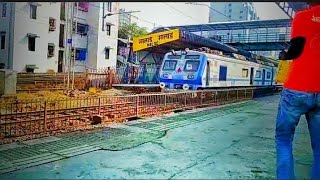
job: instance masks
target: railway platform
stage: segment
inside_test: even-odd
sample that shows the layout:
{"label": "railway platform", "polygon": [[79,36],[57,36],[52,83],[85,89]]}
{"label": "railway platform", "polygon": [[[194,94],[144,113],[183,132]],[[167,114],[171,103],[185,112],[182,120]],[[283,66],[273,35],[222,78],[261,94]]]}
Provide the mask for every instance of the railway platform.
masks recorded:
{"label": "railway platform", "polygon": [[[114,179],[245,179],[261,178],[266,179],[275,178],[275,164],[274,127],[279,95],[273,95],[243,102],[211,108],[205,108],[166,115],[161,117],[136,120],[89,132],[67,134],[0,146],[0,179]],[[312,158],[308,132],[305,120],[303,119],[298,127],[294,144],[296,159],[297,178],[309,178],[309,174]]]}

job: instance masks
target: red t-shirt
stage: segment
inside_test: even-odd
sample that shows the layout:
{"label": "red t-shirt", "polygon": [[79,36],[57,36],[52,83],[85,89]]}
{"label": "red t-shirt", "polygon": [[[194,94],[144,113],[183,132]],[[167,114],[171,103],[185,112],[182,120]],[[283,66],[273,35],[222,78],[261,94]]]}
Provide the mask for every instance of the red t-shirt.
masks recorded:
{"label": "red t-shirt", "polygon": [[302,54],[298,58],[293,60],[287,82],[284,85],[284,87],[289,89],[306,92],[315,93],[320,93],[320,5],[318,5],[306,10],[297,13],[294,18],[292,23],[291,38],[301,36],[306,38],[306,42]]}

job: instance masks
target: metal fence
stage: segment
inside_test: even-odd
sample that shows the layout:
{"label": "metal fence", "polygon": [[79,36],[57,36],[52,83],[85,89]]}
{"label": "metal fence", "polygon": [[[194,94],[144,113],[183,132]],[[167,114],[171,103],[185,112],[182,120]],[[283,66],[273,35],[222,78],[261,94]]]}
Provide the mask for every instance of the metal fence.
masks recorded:
{"label": "metal fence", "polygon": [[[20,91],[30,91],[51,90],[59,90],[64,89],[65,85],[63,84],[66,82],[66,78],[65,74],[61,73],[18,73],[17,76],[17,90]],[[86,84],[86,74],[84,73],[76,73],[74,78],[75,82],[74,84],[76,89],[81,89],[85,88]]]}
{"label": "metal fence", "polygon": [[161,66],[160,65],[152,64],[144,64],[139,67],[139,78],[138,82],[140,83],[149,84],[154,84],[159,83],[159,70]]}
{"label": "metal fence", "polygon": [[152,64],[141,64],[137,66],[134,66],[135,70],[135,74],[133,74],[133,66],[123,66],[117,67],[117,76],[119,80],[119,83],[127,83],[128,81],[134,83],[136,83],[141,84],[139,83],[148,84],[154,84],[159,83],[159,73],[160,65]]}
{"label": "metal fence", "polygon": [[[31,92],[45,90],[62,90],[66,88],[67,79],[67,75],[63,73],[17,73],[17,91],[27,91]],[[114,68],[111,68],[109,72],[107,68],[103,69],[87,69],[86,72],[75,73],[74,78],[74,88],[81,90],[87,89],[89,87],[94,87],[104,89],[108,87],[110,83],[119,83],[117,75]],[[70,82],[72,84],[72,78]]]}
{"label": "metal fence", "polygon": [[32,100],[4,102],[0,103],[0,142],[5,139],[31,135],[38,134],[49,134],[59,131],[71,131],[84,129],[91,127],[96,118],[100,118],[102,124],[107,124],[111,122],[127,119],[157,115],[176,111],[204,107],[213,106],[242,101],[248,99],[252,99],[254,94],[255,88],[248,88],[244,89],[214,90],[168,93],[146,94],[122,96],[79,98],[66,99]]}

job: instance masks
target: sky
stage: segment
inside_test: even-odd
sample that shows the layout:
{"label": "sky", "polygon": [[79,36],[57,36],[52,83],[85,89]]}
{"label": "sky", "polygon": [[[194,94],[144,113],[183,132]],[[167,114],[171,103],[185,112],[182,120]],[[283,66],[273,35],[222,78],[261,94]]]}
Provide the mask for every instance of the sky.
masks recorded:
{"label": "sky", "polygon": [[[205,6],[198,6],[182,3],[184,2],[177,3],[155,2],[126,2],[124,3],[120,3],[120,8],[124,8],[127,11],[142,11],[137,13],[133,13],[132,21],[137,23],[138,25],[146,27],[150,30],[155,26],[156,27],[163,26],[195,24],[204,23],[208,23],[209,13],[209,8]],[[134,16],[138,17],[139,19],[135,18]]]}
{"label": "sky", "polygon": [[277,3],[271,2],[253,2],[254,5],[256,9],[257,13],[257,14],[260,18],[260,19],[264,20],[279,19],[285,19],[290,18],[275,4]]}
{"label": "sky", "polygon": [[[155,2],[120,2],[120,8],[123,8],[127,11],[141,11],[132,14],[132,22],[136,22],[139,26],[146,27],[150,31],[155,27],[163,26],[184,25],[196,24],[207,23],[209,18],[209,7],[202,5],[203,6],[187,4],[182,2],[177,3]],[[284,19],[288,18],[286,14],[273,2],[253,2],[254,5],[257,11],[257,15],[259,16],[261,20],[276,19]],[[205,2],[201,4],[209,5],[209,2]]]}

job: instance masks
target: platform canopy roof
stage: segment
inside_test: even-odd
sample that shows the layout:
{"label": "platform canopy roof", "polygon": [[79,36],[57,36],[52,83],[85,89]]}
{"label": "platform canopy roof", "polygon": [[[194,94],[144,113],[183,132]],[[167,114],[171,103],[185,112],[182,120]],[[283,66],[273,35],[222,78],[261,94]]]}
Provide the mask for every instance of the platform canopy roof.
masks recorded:
{"label": "platform canopy roof", "polygon": [[189,25],[175,26],[161,27],[156,29],[156,30],[163,29],[172,29],[179,28],[179,29],[191,32],[211,31],[220,30],[230,30],[251,29],[272,28],[279,28],[290,27],[291,25],[291,19],[278,19],[276,20],[261,20],[245,21],[225,22],[213,23],[201,24]]}
{"label": "platform canopy roof", "polygon": [[[167,52],[172,49],[175,50],[188,48],[190,49],[203,47],[207,47],[213,49],[219,50],[225,52],[234,53],[238,53],[238,49],[226,44],[224,44],[215,40],[203,37],[184,30],[182,30],[178,28],[179,30],[179,39],[175,41],[169,42],[155,47],[151,47],[144,50],[155,50],[164,53],[162,52]],[[168,30],[168,28],[160,28],[149,34],[151,34]]]}

